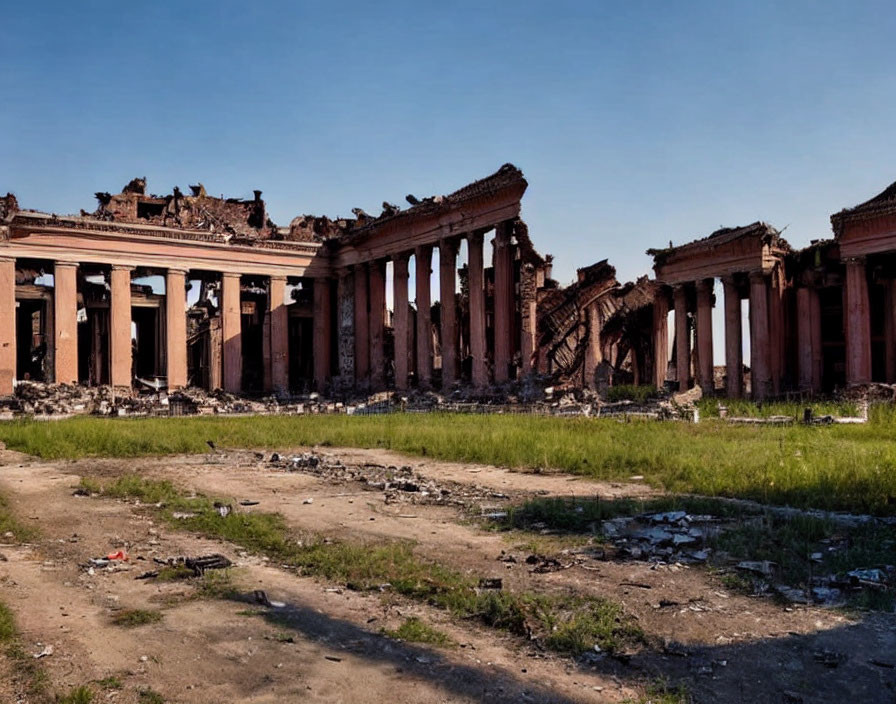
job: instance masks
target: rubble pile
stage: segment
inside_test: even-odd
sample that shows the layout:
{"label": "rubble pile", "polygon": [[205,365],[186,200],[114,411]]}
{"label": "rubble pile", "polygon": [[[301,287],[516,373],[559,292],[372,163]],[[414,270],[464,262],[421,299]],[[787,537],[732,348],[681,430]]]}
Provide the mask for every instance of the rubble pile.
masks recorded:
{"label": "rubble pile", "polygon": [[410,466],[383,465],[369,462],[359,465],[347,465],[335,458],[313,452],[305,452],[300,454],[286,456],[275,452],[267,462],[275,471],[300,472],[316,476],[336,484],[355,482],[361,484],[365,490],[382,492],[385,504],[402,503],[469,507],[485,500],[506,499],[508,495],[475,485],[433,480],[418,473]]}
{"label": "rubble pile", "polygon": [[722,519],[708,515],[693,515],[683,511],[669,511],[630,517],[619,517],[601,522],[601,531],[616,547],[618,556],[641,560],[688,564],[704,563],[709,559],[711,551],[706,542],[721,530]]}

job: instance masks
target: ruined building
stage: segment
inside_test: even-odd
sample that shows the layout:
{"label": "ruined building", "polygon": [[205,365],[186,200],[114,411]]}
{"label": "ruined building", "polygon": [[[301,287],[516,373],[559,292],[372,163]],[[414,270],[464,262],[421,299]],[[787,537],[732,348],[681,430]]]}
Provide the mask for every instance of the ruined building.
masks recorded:
{"label": "ruined building", "polygon": [[[446,196],[408,197],[407,208],[385,202],[378,216],[354,208],[352,219],[302,215],[280,228],[268,218],[260,190],[247,200],[210,196],[201,184],[163,196],[147,194],[145,179],[133,179],[119,194],[97,193],[98,208],[73,217],[21,209],[12,194],[0,201],[0,393],[11,393],[16,379],[147,388],[196,386],[242,393],[341,392],[469,387],[482,390],[536,374],[548,382],[595,389],[626,382],[686,389],[696,383],[706,392],[764,399],[794,391],[817,393],[852,384],[896,379],[896,184],[866,203],[831,216],[835,236],[795,252],[776,229],[762,222],[722,230],[684,245],[651,251],[656,277],[621,285],[606,260],[578,270],[577,280],[564,288],[551,278],[552,258],[537,253],[519,213],[527,183],[519,169],[509,165]],[[714,366],[712,323],[716,278],[724,290],[725,366],[722,376]],[[744,302],[749,306],[750,366],[744,365],[741,318]],[[434,249],[438,251],[438,302],[433,302],[430,290]],[[386,285],[391,277],[393,306],[388,311]],[[410,259],[417,276],[409,289]],[[465,240],[466,262],[458,257]]]}

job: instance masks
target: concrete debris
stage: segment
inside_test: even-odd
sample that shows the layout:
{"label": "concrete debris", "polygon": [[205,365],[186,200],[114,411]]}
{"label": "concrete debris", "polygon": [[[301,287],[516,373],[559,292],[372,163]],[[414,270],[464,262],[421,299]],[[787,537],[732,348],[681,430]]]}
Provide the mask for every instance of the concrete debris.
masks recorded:
{"label": "concrete debris", "polygon": [[603,521],[601,525],[601,533],[613,542],[619,556],[639,560],[672,563],[703,563],[709,559],[712,550],[704,544],[721,529],[719,518],[707,515],[693,515],[683,511],[670,511],[630,517],[619,517]]}
{"label": "concrete debris", "polygon": [[[365,490],[382,492],[385,504],[401,503],[449,505],[466,507],[480,504],[484,501],[508,498],[505,494],[483,487],[446,481],[437,481],[419,474],[410,466],[389,466],[370,463],[359,465],[347,465],[332,457],[314,452],[307,452],[288,457],[280,453],[273,453],[266,466],[273,471],[300,472],[313,475],[337,484],[348,482],[358,482]],[[311,503],[312,499],[305,499],[302,503]]]}

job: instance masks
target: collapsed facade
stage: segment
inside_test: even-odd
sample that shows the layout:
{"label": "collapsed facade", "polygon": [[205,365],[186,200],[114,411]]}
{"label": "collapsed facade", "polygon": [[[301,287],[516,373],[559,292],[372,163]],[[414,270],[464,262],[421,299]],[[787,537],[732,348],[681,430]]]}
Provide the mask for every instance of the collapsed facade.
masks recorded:
{"label": "collapsed facade", "polygon": [[[834,238],[795,252],[772,226],[762,223],[722,230],[685,245],[652,251],[656,277],[621,285],[606,260],[578,270],[577,280],[564,288],[551,278],[552,259],[537,252],[519,212],[527,184],[521,171],[508,163],[494,174],[447,195],[420,199],[409,195],[406,209],[386,202],[377,217],[356,208],[352,219],[302,215],[280,228],[269,219],[259,190],[249,199],[213,198],[201,184],[162,197],[146,193],[146,179],[133,179],[119,194],[97,193],[97,210],[66,217],[21,209],[12,194],[0,199],[0,393],[11,394],[17,380],[154,389],[193,386],[239,393],[344,392],[468,387],[480,391],[536,375],[548,382],[599,390],[619,382],[686,389],[698,383],[705,392],[764,399],[793,391],[817,393],[852,384],[896,379],[896,184],[865,204],[832,215]],[[712,323],[716,278],[724,288],[725,365],[723,375],[714,365]],[[749,307],[750,367],[744,365],[741,314],[744,299]],[[431,301],[433,251],[438,252],[438,302]],[[386,285],[391,278],[393,306],[387,310]],[[416,273],[412,293],[408,284],[411,259]],[[458,260],[464,242],[467,261]]]}

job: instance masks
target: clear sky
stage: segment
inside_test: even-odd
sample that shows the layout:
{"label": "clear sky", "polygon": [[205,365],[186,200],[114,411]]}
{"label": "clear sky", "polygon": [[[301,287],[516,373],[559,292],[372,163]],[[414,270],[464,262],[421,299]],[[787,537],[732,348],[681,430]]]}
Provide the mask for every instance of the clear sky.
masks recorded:
{"label": "clear sky", "polygon": [[94,209],[93,191],[118,189],[134,176],[146,176],[154,193],[202,181],[211,193],[250,197],[253,188],[262,189],[273,220],[284,226],[297,213],[347,215],[357,205],[376,215],[383,200],[404,204],[404,195],[446,193],[513,161],[530,181],[523,214],[538,249],[555,255],[555,277],[565,284],[578,267],[608,257],[623,281],[650,271],[646,248],[691,240],[719,228],[762,219],[787,230],[784,236],[797,247],[830,234],[829,214],[873,196],[896,178],[896,6],[891,2],[643,2],[553,1],[406,2],[68,2],[9,3],[3,10],[0,46],[0,190],[16,192],[22,206],[57,212]]}

